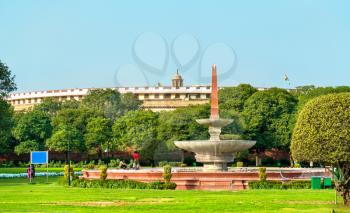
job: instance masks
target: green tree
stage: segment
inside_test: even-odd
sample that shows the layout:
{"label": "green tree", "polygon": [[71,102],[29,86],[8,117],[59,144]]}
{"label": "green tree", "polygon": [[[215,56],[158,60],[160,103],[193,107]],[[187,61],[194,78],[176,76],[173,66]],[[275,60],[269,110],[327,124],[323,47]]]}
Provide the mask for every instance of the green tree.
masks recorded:
{"label": "green tree", "polygon": [[191,106],[177,109],[173,111],[165,111],[160,113],[159,119],[158,136],[158,140],[164,142],[167,150],[173,150],[177,149],[173,141],[184,140],[192,140],[209,139],[208,128],[207,128],[197,123],[195,119],[208,118],[210,113],[210,106],[207,104],[203,105]]}
{"label": "green tree", "polygon": [[95,109],[93,110],[97,111],[105,117],[113,121],[121,114],[122,106],[121,95],[117,90],[109,89],[97,89],[89,91],[88,95],[85,96],[82,102],[83,106],[84,106],[90,109]]}
{"label": "green tree", "polygon": [[3,63],[0,60],[0,98],[4,98],[5,97],[11,92],[17,90],[16,85],[14,82],[14,80],[15,76],[12,76],[11,72],[7,66]]}
{"label": "green tree", "polygon": [[145,159],[153,161],[154,155],[154,151],[158,145],[157,134],[158,118],[158,114],[148,110],[139,110],[135,111],[129,111],[123,116],[117,119],[113,125],[112,129],[113,133],[114,139],[117,143],[117,145],[120,149],[125,150],[131,149],[140,151],[141,156]]}
{"label": "green tree", "polygon": [[108,119],[101,117],[95,117],[97,118],[92,118],[88,123],[86,128],[86,132],[84,136],[85,140],[86,149],[95,151],[98,153],[99,159],[103,159],[102,158],[103,149],[112,149],[111,144],[111,138],[112,134],[110,121]]}
{"label": "green tree", "polygon": [[257,89],[248,84],[241,84],[236,87],[225,87],[219,90],[219,106],[221,110],[241,112],[243,111],[245,101],[256,92],[257,92]]}
{"label": "green tree", "polygon": [[43,112],[34,110],[26,113],[22,114],[12,132],[14,137],[19,141],[19,145],[15,146],[15,152],[18,154],[25,153],[29,153],[30,151],[34,151],[34,149],[39,150],[43,150],[45,146],[44,142],[47,138],[51,136],[52,127],[50,123],[51,121],[49,115]]}
{"label": "green tree", "polygon": [[[297,99],[287,91],[283,89],[272,88],[264,91],[259,91],[254,94],[245,102],[244,109],[242,113],[245,121],[245,135],[250,138],[257,141],[256,145],[254,146],[257,154],[271,148],[288,149],[290,144],[292,128],[290,122],[295,114],[297,103]],[[257,164],[259,165],[259,160],[257,157]]]}
{"label": "green tree", "polygon": [[11,133],[11,129],[13,126],[13,122],[12,117],[13,111],[11,106],[7,102],[0,98],[0,153],[4,153],[8,152],[11,147],[10,148]]}
{"label": "green tree", "polygon": [[344,199],[344,204],[349,204],[350,196],[350,93],[342,93],[340,94],[332,94],[319,97],[308,102],[300,112],[293,134],[291,146],[291,151],[294,158],[299,161],[308,161],[319,162],[326,165],[331,165],[337,170],[333,171],[335,177],[336,185],[336,189],[340,192]]}
{"label": "green tree", "polygon": [[129,111],[139,110],[142,104],[142,100],[141,102],[134,94],[130,93],[126,93],[121,96],[122,108],[122,114],[124,114]]}
{"label": "green tree", "polygon": [[48,150],[52,150],[60,152],[66,152],[66,162],[68,162],[67,156],[68,152],[75,151],[80,151],[84,150],[83,137],[83,136],[79,130],[78,130],[74,127],[68,125],[62,124],[55,130],[55,131],[50,138],[46,140],[46,146],[50,149]]}

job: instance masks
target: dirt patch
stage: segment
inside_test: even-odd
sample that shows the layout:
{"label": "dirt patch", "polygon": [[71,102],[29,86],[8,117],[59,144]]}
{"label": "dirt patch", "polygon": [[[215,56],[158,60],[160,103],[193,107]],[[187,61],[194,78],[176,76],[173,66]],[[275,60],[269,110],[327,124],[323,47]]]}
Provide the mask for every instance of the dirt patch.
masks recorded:
{"label": "dirt patch", "polygon": [[96,201],[76,202],[55,202],[43,203],[40,205],[52,205],[71,206],[102,206],[100,207],[109,206],[120,206],[135,205],[154,204],[158,204],[170,202],[174,201],[174,198],[146,198],[148,199],[144,199],[137,201]]}

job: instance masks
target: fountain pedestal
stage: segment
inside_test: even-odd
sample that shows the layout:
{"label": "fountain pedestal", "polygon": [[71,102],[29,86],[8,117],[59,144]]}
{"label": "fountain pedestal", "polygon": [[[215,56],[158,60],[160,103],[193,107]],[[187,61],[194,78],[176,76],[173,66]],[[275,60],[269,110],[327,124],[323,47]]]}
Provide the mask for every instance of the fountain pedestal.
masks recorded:
{"label": "fountain pedestal", "polygon": [[234,153],[246,150],[252,147],[255,143],[255,141],[237,140],[220,140],[221,128],[231,123],[234,120],[228,119],[223,119],[219,118],[218,98],[217,83],[216,67],[217,66],[213,65],[212,70],[212,83],[211,106],[211,115],[209,119],[201,119],[195,120],[200,124],[207,126],[210,136],[210,140],[188,141],[174,141],[175,145],[180,148],[189,151],[194,152],[196,160],[204,164],[203,171],[227,171],[227,163],[233,162],[234,158]]}

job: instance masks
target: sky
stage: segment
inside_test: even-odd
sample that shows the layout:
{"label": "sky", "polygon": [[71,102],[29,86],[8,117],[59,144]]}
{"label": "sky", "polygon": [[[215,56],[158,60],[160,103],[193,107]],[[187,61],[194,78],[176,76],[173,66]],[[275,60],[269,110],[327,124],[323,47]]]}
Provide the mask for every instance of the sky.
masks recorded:
{"label": "sky", "polygon": [[[280,87],[289,88],[304,85],[331,86],[350,85],[350,1],[344,0],[283,0],[243,0],[239,1],[229,0],[196,1],[192,0],[150,0],[146,1],[134,0],[115,1],[103,0],[63,0],[57,1],[35,0],[30,1],[14,0],[0,0],[0,60],[8,65],[14,75],[19,92],[56,89],[128,86],[139,86],[170,85],[172,77],[178,69],[184,80],[185,85],[207,85],[210,81],[211,64],[217,63],[219,86],[233,86],[242,83],[248,83],[257,87]],[[285,75],[290,79],[285,82]]]}

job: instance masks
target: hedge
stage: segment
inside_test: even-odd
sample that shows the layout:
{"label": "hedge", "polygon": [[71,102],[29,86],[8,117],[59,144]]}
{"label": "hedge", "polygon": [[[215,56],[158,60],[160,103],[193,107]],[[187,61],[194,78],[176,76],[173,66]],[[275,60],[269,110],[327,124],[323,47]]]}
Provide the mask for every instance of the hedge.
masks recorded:
{"label": "hedge", "polygon": [[[172,182],[167,182],[169,183],[159,181],[147,183],[135,181],[133,180],[91,180],[81,179],[77,179],[72,181],[71,185],[72,187],[85,188],[101,188],[122,189],[150,189],[169,190],[173,190],[176,188],[176,184]],[[60,180],[59,183],[67,185],[64,181]]]}
{"label": "hedge", "polygon": [[291,181],[286,182],[278,181],[248,181],[249,189],[310,189],[311,187],[311,181],[307,180],[293,180]]}

